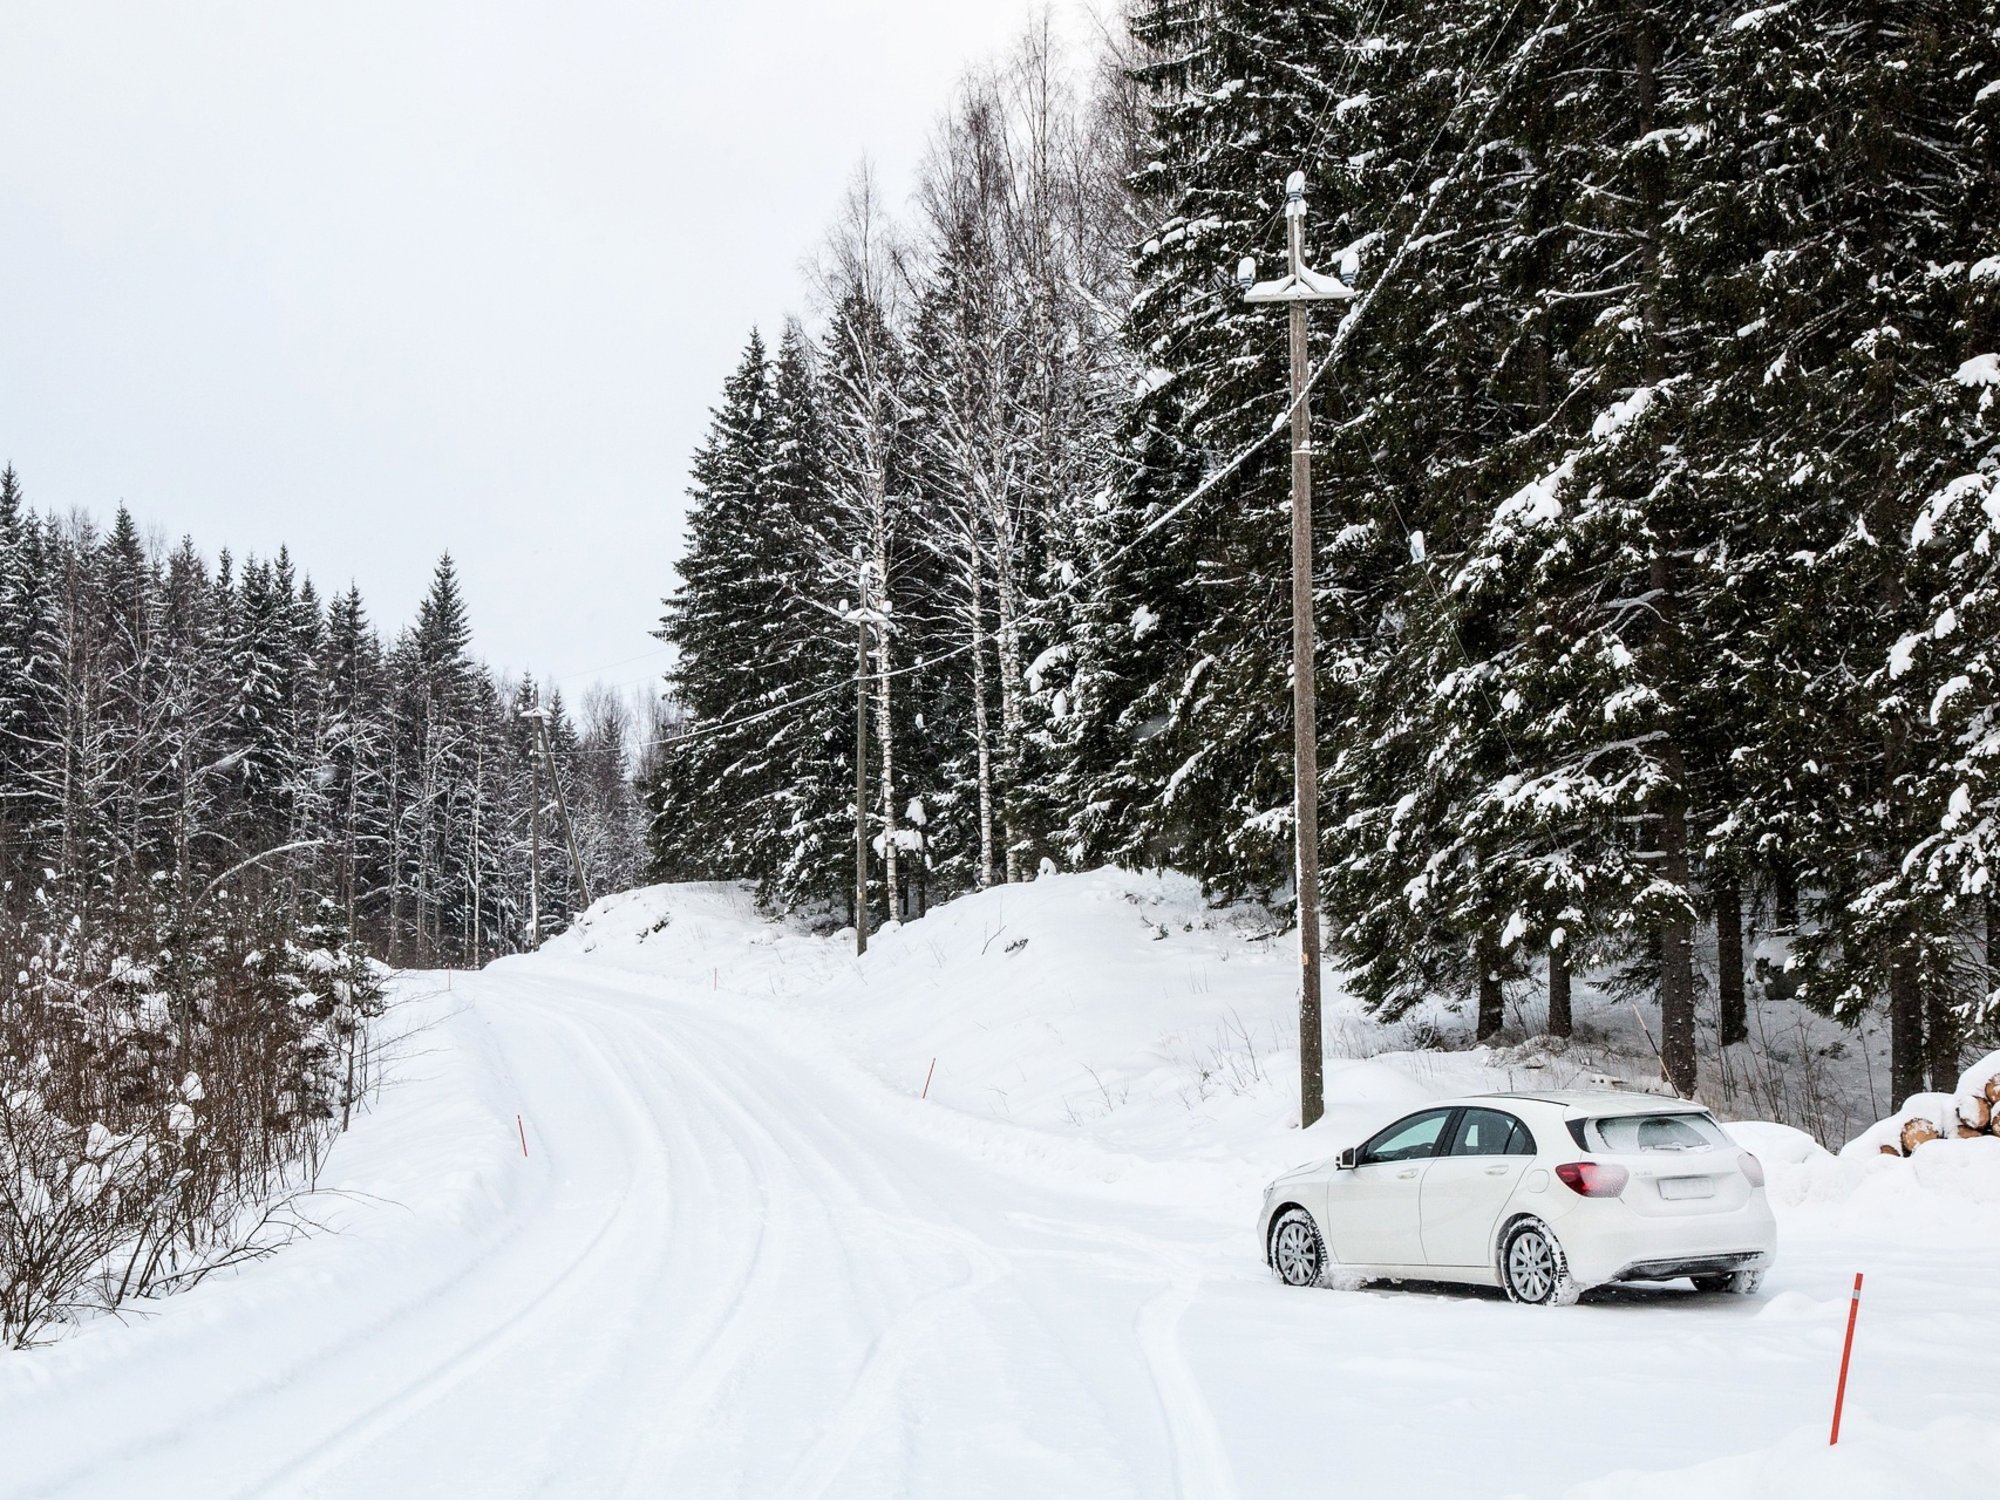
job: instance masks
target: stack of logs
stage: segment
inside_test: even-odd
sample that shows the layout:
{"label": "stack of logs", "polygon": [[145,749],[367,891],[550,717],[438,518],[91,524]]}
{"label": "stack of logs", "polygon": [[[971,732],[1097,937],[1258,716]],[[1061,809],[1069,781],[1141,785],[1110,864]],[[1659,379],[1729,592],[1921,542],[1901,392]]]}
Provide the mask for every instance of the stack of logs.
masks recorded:
{"label": "stack of logs", "polygon": [[2000,1072],[1996,1072],[1975,1090],[1964,1091],[1945,1102],[1934,1114],[1916,1113],[1904,1119],[1897,1140],[1883,1143],[1880,1147],[1881,1154],[1906,1156],[1922,1145],[1946,1137],[1969,1138],[2000,1134]]}

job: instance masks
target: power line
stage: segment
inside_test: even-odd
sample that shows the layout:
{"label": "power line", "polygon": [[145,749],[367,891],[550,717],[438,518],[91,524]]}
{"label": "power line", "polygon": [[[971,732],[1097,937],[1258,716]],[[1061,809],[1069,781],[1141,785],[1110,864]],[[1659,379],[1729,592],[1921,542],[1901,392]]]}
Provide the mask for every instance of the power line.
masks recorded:
{"label": "power line", "polygon": [[671,652],[672,646],[662,645],[623,659],[586,669],[581,669],[562,676],[544,679],[551,686],[610,671]]}

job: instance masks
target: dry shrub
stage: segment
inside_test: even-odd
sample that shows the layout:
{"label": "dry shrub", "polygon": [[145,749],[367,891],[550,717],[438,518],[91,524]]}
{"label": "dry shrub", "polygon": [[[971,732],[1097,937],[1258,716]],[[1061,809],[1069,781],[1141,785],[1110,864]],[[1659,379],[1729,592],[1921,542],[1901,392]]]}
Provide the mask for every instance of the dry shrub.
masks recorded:
{"label": "dry shrub", "polygon": [[25,1347],[81,1316],[186,1286],[217,1268],[273,1249],[296,1225],[288,1206],[313,1184],[321,1159],[368,1080],[365,1026],[382,1007],[382,972],[322,923],[300,919],[286,903],[240,899],[195,910],[130,909],[88,926],[40,908],[0,926],[0,1344]]}

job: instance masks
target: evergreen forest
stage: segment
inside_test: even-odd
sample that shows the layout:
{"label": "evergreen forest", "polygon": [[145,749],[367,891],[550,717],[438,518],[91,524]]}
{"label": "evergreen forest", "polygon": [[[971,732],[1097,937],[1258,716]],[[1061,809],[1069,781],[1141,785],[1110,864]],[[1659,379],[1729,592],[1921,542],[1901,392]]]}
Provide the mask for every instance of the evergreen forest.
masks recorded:
{"label": "evergreen forest", "polygon": [[[628,713],[608,694],[587,694],[579,716],[530,680],[498,677],[471,657],[468,613],[450,557],[440,560],[415,622],[385,642],[354,587],[324,598],[289,556],[206,559],[189,539],[169,548],[148,540],[122,507],[107,530],[83,516],[39,516],[11,466],[0,473],[0,1063],[0,1345],[27,1342],[81,1310],[172,1290],[279,1242],[296,1227],[283,1211],[371,1085],[380,1046],[368,1023],[383,1011],[385,965],[466,967],[531,946],[581,908],[558,821],[566,808],[595,890],[631,884],[643,854]],[[546,712],[554,786],[537,757],[531,708]]]}

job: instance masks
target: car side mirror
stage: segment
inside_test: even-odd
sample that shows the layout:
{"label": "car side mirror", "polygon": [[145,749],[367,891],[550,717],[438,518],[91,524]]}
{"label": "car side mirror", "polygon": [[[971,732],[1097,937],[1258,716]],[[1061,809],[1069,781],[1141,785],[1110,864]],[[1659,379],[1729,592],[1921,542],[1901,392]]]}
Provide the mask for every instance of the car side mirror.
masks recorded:
{"label": "car side mirror", "polygon": [[1358,1147],[1350,1147],[1341,1151],[1336,1159],[1336,1165],[1338,1170],[1350,1170],[1356,1168]]}

